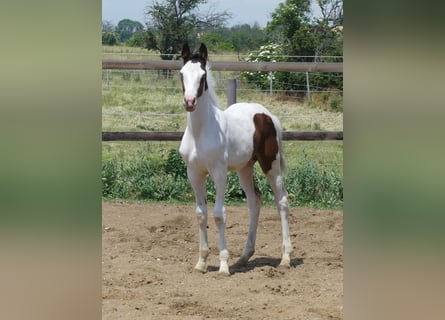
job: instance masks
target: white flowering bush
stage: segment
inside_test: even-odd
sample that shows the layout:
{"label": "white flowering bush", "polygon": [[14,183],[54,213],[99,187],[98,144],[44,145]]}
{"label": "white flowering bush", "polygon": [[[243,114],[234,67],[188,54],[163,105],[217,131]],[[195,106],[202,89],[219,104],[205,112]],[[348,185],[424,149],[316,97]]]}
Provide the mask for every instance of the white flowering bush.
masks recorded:
{"label": "white flowering bush", "polygon": [[[282,51],[280,45],[276,44],[268,44],[260,47],[259,50],[250,53],[246,59],[246,61],[251,62],[278,62],[282,55]],[[240,74],[240,78],[245,79],[250,83],[255,84],[257,88],[261,89],[265,89],[269,87],[270,76],[272,80],[275,79],[275,73],[263,72],[244,72]]]}
{"label": "white flowering bush", "polygon": [[[241,79],[245,79],[249,84],[253,85],[257,88],[263,90],[268,89],[270,85],[270,77],[272,77],[274,90],[285,90],[306,92],[307,88],[306,80],[306,76],[304,72],[243,72],[240,76]],[[299,61],[299,58],[290,56],[286,53],[289,49],[283,45],[273,44],[266,44],[268,45],[261,46],[259,50],[255,51],[248,55],[245,61],[252,62],[272,62],[295,61]],[[342,73],[310,73],[310,83],[311,89],[319,90],[334,89],[343,90],[343,77]]]}

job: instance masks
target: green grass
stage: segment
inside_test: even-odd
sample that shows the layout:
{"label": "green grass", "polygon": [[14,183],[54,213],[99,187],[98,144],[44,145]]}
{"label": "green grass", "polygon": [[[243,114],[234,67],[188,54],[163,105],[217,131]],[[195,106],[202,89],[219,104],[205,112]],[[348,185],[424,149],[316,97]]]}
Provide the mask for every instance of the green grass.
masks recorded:
{"label": "green grass", "polygon": [[[184,131],[186,124],[186,116],[181,105],[182,91],[176,72],[173,71],[171,79],[166,79],[156,71],[121,71],[115,70],[108,73],[110,88],[107,87],[107,71],[103,72],[102,92],[103,96],[103,112],[102,131]],[[172,150],[178,150],[179,142],[102,142],[104,198],[142,199],[147,200],[192,202],[193,198],[187,179],[179,181],[171,172],[165,171],[165,165],[172,156]],[[289,174],[286,181],[292,205],[301,205],[315,207],[342,207],[343,141],[284,141],[283,146],[289,169]],[[254,102],[261,103],[279,117],[284,131],[327,130],[343,130],[342,98],[339,94],[313,93],[311,101],[302,100],[293,96],[278,94],[271,95],[253,90],[239,90],[237,101]],[[235,76],[233,72],[214,72],[220,104],[225,107],[227,99],[224,79]],[[233,203],[244,201],[235,177],[231,175],[229,179],[228,200]],[[105,50],[113,50],[118,57],[130,53],[147,53],[142,49],[122,47],[110,47]],[[266,181],[258,175],[259,183],[266,191],[265,202],[271,204]],[[209,193],[213,189],[209,181]],[[153,192],[160,190],[156,194],[149,191],[150,187]]]}
{"label": "green grass", "polygon": [[[171,149],[166,152],[154,155],[149,154],[130,160],[104,159],[102,166],[102,176],[103,196],[107,199],[123,199],[180,202],[193,202],[193,192],[187,178],[186,169],[177,149]],[[343,192],[343,184],[339,175],[328,169],[324,169],[309,159],[307,155],[303,153],[296,166],[290,168],[289,173],[284,179],[289,196],[290,206],[307,206],[319,208],[338,208],[342,206]],[[246,202],[245,195],[234,172],[229,172],[226,194],[227,203],[234,204]],[[257,167],[255,171],[255,179],[263,195],[263,203],[270,206],[274,204],[273,192],[267,180]],[[213,183],[209,177],[207,181],[208,200],[213,203],[215,199],[215,189]]]}

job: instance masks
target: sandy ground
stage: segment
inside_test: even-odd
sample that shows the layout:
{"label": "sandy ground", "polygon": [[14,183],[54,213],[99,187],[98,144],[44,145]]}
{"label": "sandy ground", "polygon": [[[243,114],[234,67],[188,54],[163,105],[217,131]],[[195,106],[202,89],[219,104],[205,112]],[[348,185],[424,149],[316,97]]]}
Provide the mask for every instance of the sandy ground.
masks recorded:
{"label": "sandy ground", "polygon": [[[209,244],[211,248],[209,259],[209,271],[204,274],[192,270],[198,255],[198,228],[193,206],[153,204],[133,204],[103,202],[102,300],[103,304],[103,319],[342,319],[343,279],[343,215],[341,211],[317,210],[302,208],[291,208],[290,225],[294,250],[290,269],[276,268],[280,262],[281,248],[281,229],[279,217],[275,209],[262,207],[258,229],[256,252],[245,268],[231,269],[231,277],[220,276],[217,271],[219,267],[217,234],[213,219],[209,219]],[[240,255],[245,243],[248,226],[247,206],[227,207],[228,219],[226,235],[231,258],[230,263],[234,263]]]}

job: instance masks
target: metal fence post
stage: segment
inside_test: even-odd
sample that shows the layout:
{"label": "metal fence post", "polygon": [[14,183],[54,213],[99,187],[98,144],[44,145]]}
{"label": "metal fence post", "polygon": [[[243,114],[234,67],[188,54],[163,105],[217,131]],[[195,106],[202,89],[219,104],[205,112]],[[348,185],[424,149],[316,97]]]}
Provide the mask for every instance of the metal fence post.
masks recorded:
{"label": "metal fence post", "polygon": [[306,72],[306,79],[307,91],[308,99],[311,100],[310,84],[309,81],[309,72]]}
{"label": "metal fence post", "polygon": [[107,90],[111,89],[110,88],[110,71],[108,68],[106,71],[106,82]]}
{"label": "metal fence post", "polygon": [[270,95],[274,94],[273,93],[273,73],[271,70],[269,73],[269,77],[270,91]]}
{"label": "metal fence post", "polygon": [[227,82],[227,107],[231,106],[231,105],[236,103],[236,87],[237,83],[236,79],[228,79]]}

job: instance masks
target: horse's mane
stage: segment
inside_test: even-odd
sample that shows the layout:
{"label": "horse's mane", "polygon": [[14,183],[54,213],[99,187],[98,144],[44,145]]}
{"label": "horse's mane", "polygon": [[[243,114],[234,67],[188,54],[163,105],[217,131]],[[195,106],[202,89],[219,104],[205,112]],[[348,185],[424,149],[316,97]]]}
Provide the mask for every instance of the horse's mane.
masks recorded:
{"label": "horse's mane", "polygon": [[211,71],[211,67],[209,62],[207,60],[206,66],[206,70],[207,76],[206,74],[208,86],[209,90],[207,91],[209,96],[211,104],[213,105],[219,109],[222,109],[215,91],[215,81]]}

